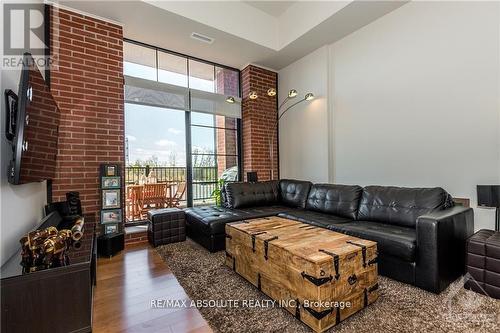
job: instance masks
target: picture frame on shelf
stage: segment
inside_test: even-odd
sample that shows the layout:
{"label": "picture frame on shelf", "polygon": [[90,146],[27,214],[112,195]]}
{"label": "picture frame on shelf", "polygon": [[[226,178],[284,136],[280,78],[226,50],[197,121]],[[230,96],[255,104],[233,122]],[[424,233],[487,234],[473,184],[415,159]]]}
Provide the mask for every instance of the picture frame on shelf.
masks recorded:
{"label": "picture frame on shelf", "polygon": [[110,234],[117,233],[119,230],[119,225],[116,223],[111,223],[109,224],[105,224],[104,227],[104,234]]}
{"label": "picture frame on shelf", "polygon": [[101,172],[103,177],[111,177],[120,176],[120,170],[118,165],[116,164],[103,164],[102,167],[102,172]]}
{"label": "picture frame on shelf", "polygon": [[122,209],[111,209],[107,210],[101,210],[101,223],[104,224],[117,223],[121,223],[122,221]]}
{"label": "picture frame on shelf", "polygon": [[121,186],[121,177],[117,176],[107,177],[106,176],[101,178],[101,188],[104,189],[119,189]]}
{"label": "picture frame on shelf", "polygon": [[107,190],[102,190],[102,208],[105,209],[121,208],[121,193],[120,189],[109,189]]}

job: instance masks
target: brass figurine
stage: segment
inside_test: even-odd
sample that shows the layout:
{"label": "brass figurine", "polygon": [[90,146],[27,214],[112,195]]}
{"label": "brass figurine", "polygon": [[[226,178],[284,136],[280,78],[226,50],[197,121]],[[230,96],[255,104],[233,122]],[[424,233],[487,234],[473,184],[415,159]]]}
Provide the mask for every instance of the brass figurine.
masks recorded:
{"label": "brass figurine", "polygon": [[65,250],[71,245],[69,241],[71,236],[71,231],[67,230],[61,230],[57,235],[46,239],[43,244],[43,251],[45,255],[50,254],[54,255],[59,253]]}
{"label": "brass figurine", "polygon": [[66,229],[60,231],[57,235],[46,239],[43,245],[43,251],[45,255],[45,264],[49,267],[55,267],[67,265],[69,263],[69,259],[65,251],[71,246],[72,240],[71,235],[71,231]]}
{"label": "brass figurine", "polygon": [[31,250],[35,250],[41,247],[42,246],[45,239],[52,236],[57,235],[58,231],[57,228],[53,227],[49,227],[43,230],[38,230],[30,232],[27,236],[28,240],[28,245]]}
{"label": "brass figurine", "polygon": [[29,233],[21,238],[20,242],[22,246],[22,260],[23,272],[27,273],[47,268],[62,266],[69,264],[69,259],[67,252],[71,247],[78,249],[81,245],[79,241],[83,236],[83,231],[84,219],[80,217],[76,221],[71,229],[63,229],[58,231],[56,227],[51,227],[41,230],[36,230]]}
{"label": "brass figurine", "polygon": [[82,238],[83,234],[83,230],[84,220],[83,218],[78,218],[75,223],[71,229],[72,234],[72,238],[74,241],[78,241]]}

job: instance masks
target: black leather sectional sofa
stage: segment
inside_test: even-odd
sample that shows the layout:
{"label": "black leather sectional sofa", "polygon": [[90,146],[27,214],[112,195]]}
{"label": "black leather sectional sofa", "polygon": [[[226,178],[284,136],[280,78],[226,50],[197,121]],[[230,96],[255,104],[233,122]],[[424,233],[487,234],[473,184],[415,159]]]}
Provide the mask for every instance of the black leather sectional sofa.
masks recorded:
{"label": "black leather sectional sofa", "polygon": [[380,186],[362,187],[355,185],[313,184],[309,181],[285,180],[253,183],[227,183],[223,192],[224,207],[196,207],[186,209],[186,224],[188,236],[213,252],[224,249],[225,245],[225,224],[229,222],[276,215],[361,238],[376,241],[378,245],[380,274],[437,293],[441,291],[464,272],[465,250],[466,239],[473,234],[474,225],[472,209],[454,205],[451,196],[441,188],[407,188]]}

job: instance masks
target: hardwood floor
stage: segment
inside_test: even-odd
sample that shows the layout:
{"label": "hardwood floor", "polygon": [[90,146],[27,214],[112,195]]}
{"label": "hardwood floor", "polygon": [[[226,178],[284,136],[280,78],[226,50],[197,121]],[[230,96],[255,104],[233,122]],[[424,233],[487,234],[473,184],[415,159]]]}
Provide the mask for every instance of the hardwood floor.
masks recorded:
{"label": "hardwood floor", "polygon": [[161,257],[147,244],[130,245],[119,254],[110,259],[99,257],[97,265],[97,285],[94,290],[93,327],[93,332],[101,333],[116,332],[154,332],[177,333],[188,332],[192,333],[213,332],[196,308],[160,308],[156,309],[151,307],[151,300],[162,299],[180,300],[189,298]]}

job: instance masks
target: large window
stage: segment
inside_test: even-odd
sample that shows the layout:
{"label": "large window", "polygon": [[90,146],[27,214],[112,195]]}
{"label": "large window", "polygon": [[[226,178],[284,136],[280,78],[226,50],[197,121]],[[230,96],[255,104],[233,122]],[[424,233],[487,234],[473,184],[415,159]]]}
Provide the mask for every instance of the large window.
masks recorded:
{"label": "large window", "polygon": [[[143,166],[148,165],[156,167],[160,166],[171,167],[186,167],[185,114],[177,110],[167,109],[149,106],[126,103],[125,108],[126,155],[126,162],[127,166]],[[137,178],[132,180],[136,182]]]}
{"label": "large window", "polygon": [[191,112],[192,166],[194,197],[205,197],[208,195],[202,191],[211,190],[211,186],[205,186],[211,184],[213,177],[206,174],[207,168],[211,169],[213,173],[216,173],[218,178],[223,178],[227,180],[237,180],[238,172],[238,141],[237,119],[219,115],[213,115],[195,112]]}
{"label": "large window", "polygon": [[130,185],[145,182],[144,178],[152,173],[156,181],[171,183],[186,184],[186,191],[181,198],[183,206],[212,203],[212,193],[219,179],[238,180],[240,168],[240,106],[226,102],[226,96],[240,97],[239,71],[230,68],[134,42],[126,41],[124,45],[124,73],[126,78],[125,93],[126,170],[126,182]]}
{"label": "large window", "polygon": [[129,75],[146,79],[153,80],[157,80],[156,61],[156,51],[150,48],[146,48],[130,43],[124,43],[124,55],[125,59],[124,64],[124,71],[125,75]]}

